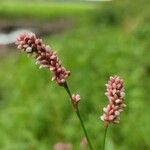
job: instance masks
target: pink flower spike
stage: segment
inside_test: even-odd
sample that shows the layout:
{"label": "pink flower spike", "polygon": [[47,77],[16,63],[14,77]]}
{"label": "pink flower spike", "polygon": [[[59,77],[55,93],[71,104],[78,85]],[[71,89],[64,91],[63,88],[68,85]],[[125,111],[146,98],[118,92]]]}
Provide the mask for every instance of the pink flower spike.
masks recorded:
{"label": "pink flower spike", "polygon": [[39,65],[39,68],[48,68],[52,73],[53,74],[52,81],[54,80],[56,81],[58,85],[62,86],[66,81],[67,79],[70,75],[70,71],[66,70],[62,65],[60,60],[56,52],[52,50],[49,46],[44,44],[42,40],[42,39],[37,38],[35,34],[33,33],[22,33],[17,39],[16,44],[18,49],[25,51],[28,55],[32,55],[34,56],[36,60],[36,64]]}
{"label": "pink flower spike", "polygon": [[105,94],[107,97],[109,101],[108,105],[107,106],[103,108],[104,113],[101,117],[101,120],[105,122],[106,124],[113,123],[119,123],[120,121],[120,117],[119,117],[121,112],[123,111],[126,106],[124,103],[125,92],[124,91],[124,83],[122,79],[118,76],[112,76],[114,77],[110,77],[110,79],[106,85],[107,89],[106,90],[107,92]]}

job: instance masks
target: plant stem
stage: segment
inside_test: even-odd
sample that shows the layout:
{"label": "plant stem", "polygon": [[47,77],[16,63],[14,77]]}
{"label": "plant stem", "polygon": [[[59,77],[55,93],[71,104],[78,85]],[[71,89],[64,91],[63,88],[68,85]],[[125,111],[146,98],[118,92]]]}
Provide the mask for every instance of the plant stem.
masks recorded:
{"label": "plant stem", "polygon": [[67,92],[70,98],[74,109],[76,113],[82,127],[82,129],[84,133],[86,138],[89,145],[90,150],[93,150],[92,146],[90,141],[85,127],[82,119],[78,108],[76,105],[75,106],[72,98],[72,95],[69,88],[67,84],[67,82],[65,82],[64,86],[63,86]]}
{"label": "plant stem", "polygon": [[88,142],[90,149],[91,150],[92,150],[92,146],[88,136],[87,133],[87,132],[84,125],[83,121],[80,114],[79,110],[77,110],[76,113],[79,119],[83,130],[86,138]]}
{"label": "plant stem", "polygon": [[103,150],[105,150],[105,144],[107,132],[108,126],[107,124],[105,127],[104,135],[103,144]]}

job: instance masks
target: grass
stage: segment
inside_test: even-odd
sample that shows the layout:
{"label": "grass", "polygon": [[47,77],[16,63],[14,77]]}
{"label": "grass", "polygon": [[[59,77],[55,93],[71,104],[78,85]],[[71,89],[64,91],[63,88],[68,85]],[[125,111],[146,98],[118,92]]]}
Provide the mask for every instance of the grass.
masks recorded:
{"label": "grass", "polygon": [[0,9],[0,17],[4,19],[6,18],[13,19],[18,18],[16,19],[21,19],[25,18],[37,20],[37,19],[46,20],[51,19],[49,20],[56,19],[57,19],[61,17],[73,17],[82,15],[87,13],[92,9],[94,8],[93,4],[92,6],[87,4],[79,3],[66,3],[48,2],[44,3],[38,2],[35,4],[35,2],[25,2],[27,3],[21,2],[1,2]]}
{"label": "grass", "polygon": [[[127,13],[121,18],[116,16],[120,11],[116,5],[111,10],[114,19],[112,23],[112,16],[108,15],[110,10],[104,8],[95,13],[88,15],[86,22],[79,21],[77,25],[61,34],[49,37],[45,37],[44,41],[50,44],[53,48],[57,50],[62,60],[65,67],[71,70],[72,74],[68,82],[73,93],[80,93],[82,98],[80,105],[80,109],[88,131],[95,148],[95,150],[99,150],[102,146],[103,135],[104,131],[103,124],[98,117],[102,114],[102,108],[106,105],[107,100],[104,94],[105,90],[105,85],[110,75],[118,74],[125,80],[126,96],[126,103],[128,106],[121,116],[121,124],[116,126],[110,126],[107,137],[106,145],[106,149],[113,150],[132,150],[150,149],[149,136],[150,130],[149,123],[150,121],[149,116],[150,112],[149,107],[149,101],[150,79],[149,77],[150,71],[149,59],[150,61],[149,42],[149,31],[147,19],[147,10],[143,11],[132,10],[134,18]],[[25,57],[25,54],[18,52],[18,55],[14,55],[3,58],[0,62],[1,73],[0,74],[0,119],[0,146],[2,150],[16,149],[25,150],[31,149],[42,150],[47,150],[52,149],[53,145],[58,142],[69,142],[73,144],[75,150],[79,149],[79,144],[83,136],[78,120],[73,112],[69,99],[65,92],[61,87],[57,87],[54,83],[50,81],[50,74],[48,70],[39,70],[33,59]],[[98,16],[99,13],[104,15]]]}

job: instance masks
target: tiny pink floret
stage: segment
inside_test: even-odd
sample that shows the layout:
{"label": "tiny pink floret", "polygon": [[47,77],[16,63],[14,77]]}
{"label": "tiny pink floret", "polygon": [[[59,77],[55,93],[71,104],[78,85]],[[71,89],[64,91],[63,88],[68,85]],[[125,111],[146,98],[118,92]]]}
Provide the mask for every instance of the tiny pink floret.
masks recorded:
{"label": "tiny pink floret", "polygon": [[75,95],[74,93],[72,96],[72,98],[75,104],[78,104],[81,99],[80,95],[78,94]]}

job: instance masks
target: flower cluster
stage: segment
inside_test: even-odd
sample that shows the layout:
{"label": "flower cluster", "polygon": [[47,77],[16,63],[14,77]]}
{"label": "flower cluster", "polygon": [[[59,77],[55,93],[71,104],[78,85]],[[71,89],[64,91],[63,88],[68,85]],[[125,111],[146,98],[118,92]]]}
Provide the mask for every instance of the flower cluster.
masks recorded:
{"label": "flower cluster", "polygon": [[40,67],[38,68],[46,68],[50,69],[50,70],[53,74],[52,81],[55,80],[59,85],[63,85],[66,81],[66,80],[70,75],[70,71],[68,71],[63,67],[59,58],[58,57],[56,52],[52,50],[49,46],[44,44],[42,40],[42,39],[37,38],[35,34],[33,33],[22,33],[24,34],[20,34],[20,35],[17,39],[16,46],[17,44],[18,49],[20,49],[24,51],[28,54],[33,54],[36,60],[36,65],[37,63]]}
{"label": "flower cluster", "polygon": [[124,90],[124,84],[122,79],[118,76],[113,76],[115,77],[110,77],[110,82],[109,80],[107,85],[106,83],[107,91],[105,94],[108,98],[109,100],[109,104],[105,107],[103,109],[104,113],[101,117],[101,121],[102,119],[106,124],[107,122],[107,124],[112,122],[113,123],[119,123],[120,121],[120,117],[119,119],[120,112],[122,112],[123,111],[125,106],[127,106],[124,103],[124,99],[125,95]]}
{"label": "flower cluster", "polygon": [[81,98],[79,94],[75,94],[77,95],[73,94],[72,97],[73,100],[75,104],[78,104]]}

